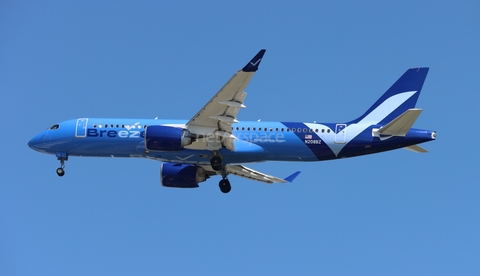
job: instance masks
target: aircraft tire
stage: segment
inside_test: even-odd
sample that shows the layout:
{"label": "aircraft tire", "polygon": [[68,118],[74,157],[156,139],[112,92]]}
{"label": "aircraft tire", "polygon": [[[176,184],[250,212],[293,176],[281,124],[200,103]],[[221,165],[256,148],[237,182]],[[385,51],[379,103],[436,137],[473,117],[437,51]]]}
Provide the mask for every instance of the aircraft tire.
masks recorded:
{"label": "aircraft tire", "polygon": [[214,157],[212,157],[210,161],[211,165],[213,170],[218,171],[222,170],[222,159],[220,157],[216,156]]}
{"label": "aircraft tire", "polygon": [[58,176],[62,177],[63,175],[64,177],[65,172],[63,168],[57,168],[56,172]]}
{"label": "aircraft tire", "polygon": [[225,193],[229,193],[231,190],[231,185],[228,179],[222,179],[219,183],[219,185],[221,192]]}

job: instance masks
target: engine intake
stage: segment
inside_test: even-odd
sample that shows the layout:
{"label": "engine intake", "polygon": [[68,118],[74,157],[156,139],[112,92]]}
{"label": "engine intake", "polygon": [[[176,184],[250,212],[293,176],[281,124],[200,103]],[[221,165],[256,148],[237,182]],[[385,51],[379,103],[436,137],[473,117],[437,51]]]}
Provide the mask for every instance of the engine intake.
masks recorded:
{"label": "engine intake", "polygon": [[203,182],[209,177],[205,172],[203,168],[193,165],[189,164],[169,163],[163,163],[161,167],[160,174],[160,179],[162,186],[168,187],[183,188],[194,188],[199,187],[197,183]]}
{"label": "engine intake", "polygon": [[145,130],[145,146],[147,150],[160,151],[181,151],[186,146],[192,144],[192,139],[191,134],[188,130],[174,127],[166,126],[147,126]]}

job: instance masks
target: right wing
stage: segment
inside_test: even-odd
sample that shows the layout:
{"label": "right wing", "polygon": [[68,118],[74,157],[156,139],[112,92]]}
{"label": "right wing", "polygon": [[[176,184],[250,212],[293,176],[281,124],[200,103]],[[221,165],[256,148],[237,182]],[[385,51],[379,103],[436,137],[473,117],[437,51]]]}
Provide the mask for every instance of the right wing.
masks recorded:
{"label": "right wing", "polygon": [[224,147],[234,151],[233,140],[235,138],[232,134],[232,124],[237,122],[237,114],[241,108],[245,108],[244,101],[246,94],[244,90],[257,70],[260,63],[266,50],[259,51],[253,59],[245,66],[235,74],[232,77],[205,105],[187,124],[186,127],[190,132],[198,137],[207,137],[210,139],[199,139],[187,148],[194,149],[200,149],[217,150]]}

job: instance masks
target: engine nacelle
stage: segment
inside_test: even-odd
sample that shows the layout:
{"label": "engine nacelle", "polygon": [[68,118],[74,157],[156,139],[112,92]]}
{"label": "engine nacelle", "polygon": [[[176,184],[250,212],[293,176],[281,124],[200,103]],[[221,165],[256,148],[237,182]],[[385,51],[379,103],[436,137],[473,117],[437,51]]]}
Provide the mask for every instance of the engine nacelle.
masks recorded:
{"label": "engine nacelle", "polygon": [[190,132],[187,130],[179,128],[167,126],[158,126],[147,126],[145,130],[145,147],[147,150],[160,151],[181,151],[186,146],[191,144],[192,140]]}
{"label": "engine nacelle", "polygon": [[185,188],[194,188],[199,187],[197,183],[203,182],[209,177],[205,173],[204,168],[189,164],[169,163],[163,163],[161,167],[160,174],[160,179],[162,186],[168,187]]}

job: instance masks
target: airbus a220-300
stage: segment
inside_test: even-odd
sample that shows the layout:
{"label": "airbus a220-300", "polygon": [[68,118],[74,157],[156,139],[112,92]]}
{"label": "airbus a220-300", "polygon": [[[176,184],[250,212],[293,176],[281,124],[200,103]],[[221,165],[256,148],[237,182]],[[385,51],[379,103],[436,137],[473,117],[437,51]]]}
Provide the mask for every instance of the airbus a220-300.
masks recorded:
{"label": "airbus a220-300", "polygon": [[261,50],[240,70],[195,114],[188,120],[134,119],[108,118],[78,118],[57,123],[35,136],[28,144],[32,149],[40,152],[55,155],[60,162],[60,166],[56,171],[59,176],[63,176],[65,164],[69,157],[79,156],[102,157],[139,157],[161,161],[160,181],[163,186],[181,188],[195,188],[212,176],[220,176],[219,187],[224,194],[230,192],[231,186],[228,176],[233,175],[271,184],[291,182],[299,175],[298,171],[285,178],[276,177],[248,168],[244,164],[268,161],[296,161],[305,162],[330,160],[365,155],[403,148],[418,152],[427,152],[417,144],[437,139],[435,131],[411,128],[422,110],[415,107],[429,69],[425,68],[413,68],[408,70],[361,116],[351,121],[338,123],[237,121],[238,112],[245,108],[246,87],[257,70],[266,50]]}

